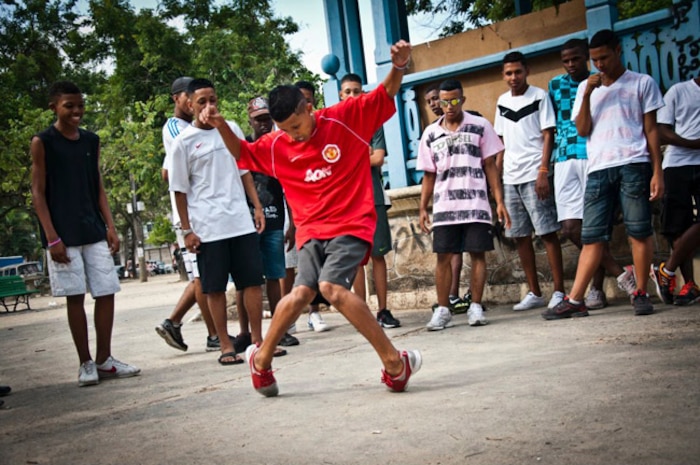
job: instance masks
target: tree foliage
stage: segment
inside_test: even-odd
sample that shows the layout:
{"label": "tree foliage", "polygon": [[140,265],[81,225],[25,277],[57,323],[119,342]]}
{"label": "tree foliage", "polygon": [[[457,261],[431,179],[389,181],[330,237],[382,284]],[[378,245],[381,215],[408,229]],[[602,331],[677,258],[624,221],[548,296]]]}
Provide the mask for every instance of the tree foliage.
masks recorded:
{"label": "tree foliage", "polygon": [[[428,14],[445,16],[449,18],[440,25],[440,37],[446,37],[476,27],[512,18],[516,16],[515,0],[406,0],[407,11],[409,15],[422,14]],[[672,0],[619,0],[617,4],[620,19],[625,19],[672,6]],[[537,11],[564,3],[570,0],[531,0],[532,11]]]}
{"label": "tree foliage", "polygon": [[[12,104],[0,108],[0,215],[3,231],[10,231],[8,223],[23,223],[11,229],[37,246],[21,247],[24,254],[38,248],[38,224],[31,207],[31,160],[28,151],[31,136],[51,124],[53,116],[47,109],[47,88],[58,79],[69,79],[77,83],[86,96],[84,127],[100,135],[103,179],[117,226],[128,249],[134,247],[133,217],[125,208],[135,197],[146,205],[142,220],[154,222],[161,230],[170,206],[166,186],[159,175],[163,157],[161,127],[173,110],[169,92],[171,81],[182,75],[209,78],[216,84],[223,114],[247,128],[246,102],[252,97],[266,93],[277,84],[303,79],[320,83],[320,79],[304,68],[300,53],[290,49],[285,37],[299,29],[290,18],[275,17],[269,0],[234,0],[223,2],[212,0],[161,0],[156,9],[135,9],[129,0],[91,0],[79,4],[78,0],[4,0],[0,5],[0,88]],[[17,240],[0,241],[0,255],[18,254]],[[172,238],[162,231],[152,240]]]}

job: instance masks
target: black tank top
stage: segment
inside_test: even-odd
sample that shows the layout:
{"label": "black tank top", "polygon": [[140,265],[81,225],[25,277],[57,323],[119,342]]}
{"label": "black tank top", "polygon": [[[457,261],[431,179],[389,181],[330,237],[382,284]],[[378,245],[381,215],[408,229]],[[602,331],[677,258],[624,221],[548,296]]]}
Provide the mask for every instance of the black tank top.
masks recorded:
{"label": "black tank top", "polygon": [[[48,207],[55,230],[66,246],[80,246],[98,242],[106,238],[106,230],[105,223],[99,211],[99,169],[98,165],[99,145],[99,137],[94,133],[80,129],[78,140],[66,139],[53,125],[37,135],[43,143],[45,152],[46,180],[45,193]],[[42,227],[41,232],[42,244],[46,247],[48,243]]]}

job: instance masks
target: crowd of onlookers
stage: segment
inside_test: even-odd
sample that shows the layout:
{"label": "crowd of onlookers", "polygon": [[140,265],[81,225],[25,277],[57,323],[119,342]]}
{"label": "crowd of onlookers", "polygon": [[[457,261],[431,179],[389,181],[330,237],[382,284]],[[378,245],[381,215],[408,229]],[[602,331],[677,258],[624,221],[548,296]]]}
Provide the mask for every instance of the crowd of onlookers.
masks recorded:
{"label": "crowd of onlookers", "polygon": [[[602,282],[607,273],[628,294],[636,316],[655,312],[647,289],[650,278],[663,302],[686,305],[700,300],[692,272],[692,259],[700,241],[697,206],[700,190],[700,77],[674,86],[663,96],[651,77],[624,69],[619,41],[612,31],[602,30],[588,41],[571,39],[560,50],[565,73],[552,78],[546,90],[528,84],[528,60],[520,51],[505,54],[501,72],[508,89],[497,100],[493,124],[477,112],[465,110],[465,89],[460,81],[451,78],[427,89],[423,96],[437,119],[426,127],[420,141],[416,168],[423,172],[419,216],[421,230],[432,235],[437,301],[426,328],[432,332],[453,326],[454,313],[466,313],[469,326],[487,325],[482,299],[486,282],[486,252],[493,249],[494,222],[498,222],[515,242],[529,291],[513,308],[517,312],[546,306],[541,315],[547,320],[584,316],[608,305]],[[382,186],[381,167],[387,154],[382,125],[396,111],[394,102],[410,57],[411,45],[401,40],[392,46],[392,68],[379,86],[363,93],[361,76],[350,74],[340,80],[340,103],[318,110],[313,85],[304,81],[275,87],[269,95],[252,98],[247,107],[252,134],[246,137],[238,125],[221,117],[215,86],[210,80],[179,77],[171,85],[174,114],[163,127],[164,159],[162,175],[171,193],[173,222],[190,280],[173,311],[155,330],[172,348],[188,351],[181,332],[183,316],[197,302],[207,329],[206,351],[218,351],[220,365],[247,364],[255,390],[268,397],[279,393],[270,363],[300,341],[294,335],[298,316],[307,310],[309,328],[320,332],[330,329],[317,309],[324,302],[338,309],[371,344],[383,363],[382,381],[390,390],[403,391],[423,361],[419,350],[397,350],[383,330],[402,324],[387,307],[386,255],[392,246],[387,214],[390,204]],[[99,171],[99,137],[79,127],[85,106],[80,90],[68,81],[53,85],[49,103],[57,122],[31,139],[33,199],[42,230],[53,294],[67,297],[68,320],[79,357],[79,386],[98,384],[104,378],[136,376],[141,370],[111,357],[114,298],[120,286],[110,257],[120,247]],[[662,234],[672,243],[672,254],[658,266],[653,265],[651,201],[663,200]],[[626,267],[616,262],[608,248],[614,220],[621,211],[634,262]],[[538,281],[532,234],[544,243],[555,292],[545,297]],[[575,280],[568,292],[564,285],[560,239],[568,239],[581,250]],[[238,335],[229,336],[225,292],[230,279],[237,286]],[[95,300],[96,355],[93,361],[88,342],[84,295],[89,290]],[[370,261],[379,311],[373,316],[366,303],[364,265]],[[469,292],[460,297],[459,282],[464,251],[470,258]],[[272,320],[266,333],[262,332],[264,284]],[[686,283],[675,293],[677,269]],[[588,71],[589,60],[598,72]]]}

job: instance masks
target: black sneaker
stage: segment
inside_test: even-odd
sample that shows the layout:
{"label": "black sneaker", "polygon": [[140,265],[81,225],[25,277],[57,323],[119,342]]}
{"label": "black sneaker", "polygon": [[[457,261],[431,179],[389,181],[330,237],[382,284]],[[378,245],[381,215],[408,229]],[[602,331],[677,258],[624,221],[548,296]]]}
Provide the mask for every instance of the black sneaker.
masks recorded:
{"label": "black sneaker", "polygon": [[576,317],[584,317],[589,316],[588,310],[583,302],[576,304],[571,303],[568,296],[565,296],[561,302],[552,308],[549,308],[540,314],[546,320],[555,320]]}
{"label": "black sneaker", "polygon": [[280,339],[279,345],[284,347],[295,346],[299,345],[299,340],[295,337],[289,334],[290,333],[285,333],[285,334],[281,340]]}
{"label": "black sneaker", "polygon": [[244,353],[248,346],[252,344],[251,333],[246,333],[244,334],[240,334],[234,338],[232,340],[235,352],[238,353]]}
{"label": "black sneaker", "polygon": [[[220,350],[220,340],[218,336],[207,336],[206,349],[207,352],[218,351]],[[229,339],[234,346],[234,351],[236,346],[236,340],[233,336],[229,335]],[[242,350],[245,351],[245,348]],[[238,353],[238,350],[235,351]]]}
{"label": "black sneaker", "polygon": [[[658,296],[663,303],[668,304],[674,304],[674,299],[673,294],[675,290],[676,282],[675,275],[671,276],[666,272],[664,267],[665,263],[663,261],[658,267],[651,264],[649,275],[656,288]],[[641,313],[645,315],[649,313]]]}
{"label": "black sneaker", "polygon": [[650,301],[649,295],[645,292],[638,290],[633,296],[633,307],[636,315],[640,316],[645,315],[649,315],[654,313],[654,308]]}
{"label": "black sneaker", "polygon": [[165,319],[160,325],[155,328],[156,332],[162,337],[169,346],[182,351],[188,351],[188,346],[184,342],[181,333],[181,326],[175,326],[170,319]]}
{"label": "black sneaker", "polygon": [[394,317],[388,309],[383,309],[378,312],[377,316],[377,320],[381,327],[386,328],[393,328],[400,327],[400,321]]}

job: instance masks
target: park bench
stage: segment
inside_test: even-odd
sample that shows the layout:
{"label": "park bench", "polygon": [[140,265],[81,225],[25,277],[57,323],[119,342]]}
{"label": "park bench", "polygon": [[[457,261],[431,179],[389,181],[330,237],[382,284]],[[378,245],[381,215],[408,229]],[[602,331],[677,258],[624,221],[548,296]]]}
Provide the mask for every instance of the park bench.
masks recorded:
{"label": "park bench", "polygon": [[[29,300],[30,295],[40,292],[36,289],[28,290],[23,278],[20,276],[0,276],[0,304],[5,308],[6,312],[9,312],[8,304],[12,306],[12,311],[15,312],[19,304],[25,304],[27,309],[31,310]],[[14,305],[12,305],[12,300],[14,297]]]}

